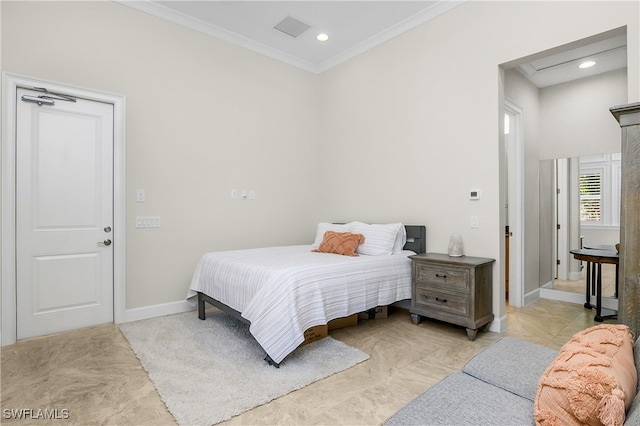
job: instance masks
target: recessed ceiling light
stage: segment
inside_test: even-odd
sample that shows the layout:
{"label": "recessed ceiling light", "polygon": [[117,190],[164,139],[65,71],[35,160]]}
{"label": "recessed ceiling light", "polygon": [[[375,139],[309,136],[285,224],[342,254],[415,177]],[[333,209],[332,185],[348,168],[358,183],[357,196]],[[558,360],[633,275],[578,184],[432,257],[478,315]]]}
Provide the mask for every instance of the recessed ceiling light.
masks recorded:
{"label": "recessed ceiling light", "polygon": [[328,35],[324,33],[321,33],[316,36],[316,38],[317,40],[323,42],[328,40],[329,38],[329,36]]}
{"label": "recessed ceiling light", "polygon": [[582,62],[579,66],[580,69],[590,68],[596,64],[596,62],[594,61],[589,60],[589,61]]}

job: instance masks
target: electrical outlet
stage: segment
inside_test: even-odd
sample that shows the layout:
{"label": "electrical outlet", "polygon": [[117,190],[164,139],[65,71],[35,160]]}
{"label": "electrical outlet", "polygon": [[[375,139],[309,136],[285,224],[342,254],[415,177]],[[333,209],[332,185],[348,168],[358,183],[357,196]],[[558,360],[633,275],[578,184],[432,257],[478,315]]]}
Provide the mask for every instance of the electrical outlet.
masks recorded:
{"label": "electrical outlet", "polygon": [[237,199],[238,195],[237,190],[235,189],[231,189],[230,194],[231,199]]}
{"label": "electrical outlet", "polygon": [[143,189],[137,189],[136,194],[136,202],[138,202],[142,203],[146,201],[146,197],[145,190]]}

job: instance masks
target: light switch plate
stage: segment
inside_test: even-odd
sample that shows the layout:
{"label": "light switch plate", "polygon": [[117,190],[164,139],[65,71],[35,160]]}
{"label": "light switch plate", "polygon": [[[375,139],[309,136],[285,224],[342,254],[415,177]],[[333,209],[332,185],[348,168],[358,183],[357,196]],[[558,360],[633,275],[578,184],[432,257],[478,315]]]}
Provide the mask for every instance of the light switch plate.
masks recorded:
{"label": "light switch plate", "polygon": [[136,228],[161,228],[161,221],[159,216],[136,216]]}

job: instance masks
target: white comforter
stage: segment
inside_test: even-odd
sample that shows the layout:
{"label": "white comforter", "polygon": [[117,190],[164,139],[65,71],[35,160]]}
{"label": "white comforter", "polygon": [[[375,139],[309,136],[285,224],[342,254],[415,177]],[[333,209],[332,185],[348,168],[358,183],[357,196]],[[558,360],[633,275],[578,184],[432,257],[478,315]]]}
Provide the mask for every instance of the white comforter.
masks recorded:
{"label": "white comforter", "polygon": [[278,364],[304,341],[304,331],[313,326],[325,324],[332,320],[411,297],[411,261],[406,257],[415,253],[408,251],[392,255],[351,257],[332,254],[311,252],[311,246],[306,245],[207,253],[202,257],[196,269],[188,293],[188,300],[195,304],[197,292],[201,292],[241,312],[243,317],[250,321],[250,331],[266,352]]}

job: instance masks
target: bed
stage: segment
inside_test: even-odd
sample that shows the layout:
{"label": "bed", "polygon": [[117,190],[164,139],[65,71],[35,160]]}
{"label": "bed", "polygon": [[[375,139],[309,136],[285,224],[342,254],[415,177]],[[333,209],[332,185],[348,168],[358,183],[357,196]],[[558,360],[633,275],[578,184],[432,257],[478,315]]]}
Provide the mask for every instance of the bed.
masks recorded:
{"label": "bed", "polygon": [[[313,245],[303,245],[214,252],[204,254],[197,265],[186,299],[197,306],[199,319],[205,320],[206,302],[250,325],[250,332],[266,352],[265,360],[276,367],[304,341],[304,331],[314,326],[327,324],[329,321],[397,302],[404,303],[411,298],[411,263],[408,255],[426,252],[426,227],[395,224],[368,225],[358,221],[345,224],[319,223]],[[337,254],[333,251],[325,252],[329,235],[345,236],[360,235],[364,236],[353,255]]]}

